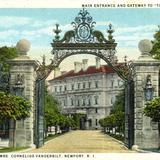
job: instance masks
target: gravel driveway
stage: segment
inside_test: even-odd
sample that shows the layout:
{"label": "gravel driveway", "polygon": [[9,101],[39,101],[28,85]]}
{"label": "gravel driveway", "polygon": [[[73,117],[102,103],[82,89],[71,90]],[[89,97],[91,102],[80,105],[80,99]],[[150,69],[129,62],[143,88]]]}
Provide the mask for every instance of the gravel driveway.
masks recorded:
{"label": "gravel driveway", "polygon": [[125,152],[131,152],[130,150],[126,149],[123,145],[119,143],[114,139],[109,136],[104,134],[99,131],[95,130],[91,131],[83,131],[80,130],[76,131],[72,131],[61,136],[55,138],[46,143],[44,146],[38,149],[35,149],[29,152],[49,153],[47,152],[54,153],[103,153],[118,152],[116,153]]}

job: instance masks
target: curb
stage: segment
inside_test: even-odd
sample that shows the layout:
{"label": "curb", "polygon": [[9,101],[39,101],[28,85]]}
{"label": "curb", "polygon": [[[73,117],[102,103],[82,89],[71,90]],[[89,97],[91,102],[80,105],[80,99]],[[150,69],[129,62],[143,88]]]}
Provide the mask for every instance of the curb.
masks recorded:
{"label": "curb", "polygon": [[155,152],[143,150],[139,149],[136,149],[134,150],[140,153],[155,153]]}
{"label": "curb", "polygon": [[[155,153],[157,152],[142,150],[144,149],[133,149],[135,150],[130,149],[130,151],[135,151],[141,153]],[[113,137],[107,134],[107,136],[109,136],[113,139],[120,144],[122,144],[125,149],[128,149],[122,141],[120,141]]]}
{"label": "curb", "polygon": [[[115,138],[107,134],[107,136],[111,137],[113,139],[120,144],[123,145],[124,148],[127,149],[128,149],[122,141],[118,140]],[[131,151],[132,151],[132,150],[131,149]]]}

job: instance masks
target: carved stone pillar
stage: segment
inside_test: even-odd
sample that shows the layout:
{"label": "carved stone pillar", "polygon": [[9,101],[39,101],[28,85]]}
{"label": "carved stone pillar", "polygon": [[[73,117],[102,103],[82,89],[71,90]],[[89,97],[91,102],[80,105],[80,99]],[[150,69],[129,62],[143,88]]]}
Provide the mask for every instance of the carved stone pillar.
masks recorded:
{"label": "carved stone pillar", "polygon": [[10,128],[9,143],[10,147],[30,147],[34,145],[34,122],[35,102],[35,96],[34,98],[35,90],[36,71],[37,66],[36,62],[26,55],[30,48],[30,42],[24,39],[21,39],[17,44],[17,49],[20,55],[16,58],[10,61],[9,63],[11,67],[10,68],[10,91],[18,96],[22,96],[28,100],[29,100],[32,106],[31,112],[30,113],[30,117],[27,118],[23,120],[17,120],[14,124],[12,120],[11,122]]}
{"label": "carved stone pillar", "polygon": [[[153,59],[149,53],[152,49],[152,45],[150,41],[148,40],[141,40],[139,44],[139,49],[142,53],[138,60],[134,62],[135,70],[134,82],[135,100],[134,98],[135,104],[134,113],[135,117],[134,124],[134,144],[139,146],[141,148],[145,149],[158,148],[159,146],[159,142],[158,125],[157,123],[150,121],[152,120],[148,117],[144,116],[143,112],[145,105],[146,101],[158,96],[159,84],[159,69],[160,61]],[[153,86],[153,91],[152,89]]]}

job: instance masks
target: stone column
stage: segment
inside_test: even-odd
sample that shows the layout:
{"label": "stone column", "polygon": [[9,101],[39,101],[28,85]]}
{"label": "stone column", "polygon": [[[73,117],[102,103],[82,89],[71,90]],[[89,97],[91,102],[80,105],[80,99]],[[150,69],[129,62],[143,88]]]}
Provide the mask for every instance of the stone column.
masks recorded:
{"label": "stone column", "polygon": [[150,121],[152,120],[148,117],[144,116],[143,112],[145,105],[146,101],[145,92],[145,88],[148,75],[151,79],[151,83],[153,87],[154,91],[153,94],[153,98],[158,96],[159,80],[159,69],[160,61],[153,59],[149,53],[151,51],[152,47],[152,43],[148,40],[141,40],[139,44],[139,49],[141,53],[141,55],[137,61],[134,61],[135,71],[134,81],[135,91],[135,101],[134,116],[135,114],[134,127],[135,131],[134,132],[134,144],[139,146],[141,148],[145,149],[158,148],[159,146],[159,142],[158,125],[157,123]]}
{"label": "stone column", "polygon": [[[29,100],[32,106],[33,106],[29,117],[23,120],[17,120],[14,127],[14,125],[12,121],[11,123],[10,133],[9,140],[9,145],[12,147],[30,147],[34,145],[34,127],[35,99],[34,101],[35,97],[34,98],[35,90],[36,71],[37,66],[36,62],[26,55],[30,48],[30,42],[24,39],[21,39],[17,44],[17,49],[19,53],[19,56],[9,62],[10,66],[10,89],[13,94],[21,95],[22,96]],[[17,93],[16,89],[19,89],[17,88],[21,88],[21,93]]]}

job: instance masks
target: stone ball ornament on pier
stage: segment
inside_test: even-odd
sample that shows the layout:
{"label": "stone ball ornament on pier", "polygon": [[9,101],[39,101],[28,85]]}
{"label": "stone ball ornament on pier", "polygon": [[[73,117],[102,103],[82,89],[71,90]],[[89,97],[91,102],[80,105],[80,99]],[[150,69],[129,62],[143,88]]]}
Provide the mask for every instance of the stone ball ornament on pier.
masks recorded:
{"label": "stone ball ornament on pier", "polygon": [[27,40],[26,39],[22,39],[18,41],[16,47],[18,51],[21,55],[26,55],[28,51],[29,51],[31,47],[31,43]]}
{"label": "stone ball ornament on pier", "polygon": [[150,40],[146,39],[144,39],[140,41],[138,45],[138,47],[142,55],[150,55],[150,51],[152,50],[153,45]]}

